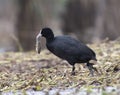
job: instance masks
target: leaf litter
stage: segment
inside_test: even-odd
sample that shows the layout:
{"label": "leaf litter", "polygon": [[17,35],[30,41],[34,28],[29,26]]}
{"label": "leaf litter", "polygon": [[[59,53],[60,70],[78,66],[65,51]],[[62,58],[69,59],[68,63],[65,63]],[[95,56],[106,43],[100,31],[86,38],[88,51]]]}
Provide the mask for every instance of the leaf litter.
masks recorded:
{"label": "leaf litter", "polygon": [[120,87],[120,41],[119,39],[115,41],[106,41],[102,43],[96,44],[90,44],[89,46],[95,51],[97,56],[98,62],[99,63],[94,66],[100,71],[101,74],[97,74],[93,77],[89,76],[89,71],[84,64],[76,64],[76,74],[77,75],[73,76],[70,75],[71,71],[71,66],[65,61],[61,59],[60,59],[52,54],[47,50],[43,50],[40,55],[39,53],[38,55],[35,51],[27,52],[13,52],[1,53],[0,56],[0,90],[2,91],[21,90],[26,90],[30,89],[37,90],[37,91],[46,89],[49,90],[53,88],[65,89],[68,88],[78,88],[85,87],[89,89],[90,88],[104,88],[108,86],[113,86]]}

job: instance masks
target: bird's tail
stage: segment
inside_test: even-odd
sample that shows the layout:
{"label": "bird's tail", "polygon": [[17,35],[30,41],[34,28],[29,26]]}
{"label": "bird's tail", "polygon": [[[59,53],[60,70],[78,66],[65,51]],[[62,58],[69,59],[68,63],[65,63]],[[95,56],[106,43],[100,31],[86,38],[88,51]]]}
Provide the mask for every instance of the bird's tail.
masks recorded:
{"label": "bird's tail", "polygon": [[91,59],[97,61],[96,57],[94,57]]}
{"label": "bird's tail", "polygon": [[97,60],[96,57],[93,57],[89,62],[89,63],[94,65],[97,64]]}

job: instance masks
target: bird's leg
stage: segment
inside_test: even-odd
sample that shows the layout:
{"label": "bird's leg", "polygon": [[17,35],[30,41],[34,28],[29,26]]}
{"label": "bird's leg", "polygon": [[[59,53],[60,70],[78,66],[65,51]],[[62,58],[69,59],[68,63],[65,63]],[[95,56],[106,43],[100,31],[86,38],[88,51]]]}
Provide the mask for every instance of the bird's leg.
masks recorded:
{"label": "bird's leg", "polygon": [[71,75],[75,75],[75,65],[72,65],[72,70]]}
{"label": "bird's leg", "polygon": [[88,63],[87,62],[87,66],[90,72],[91,76],[94,76],[93,72],[94,73],[93,69],[96,71],[92,64]]}
{"label": "bird's leg", "polygon": [[[100,75],[100,74],[97,69],[98,68],[93,67],[93,64],[89,63],[87,63],[87,65],[91,75],[94,76],[94,74],[93,74],[95,70],[98,74]],[[93,70],[94,70],[94,71],[93,71]]]}
{"label": "bird's leg", "polygon": [[[90,60],[88,64],[91,64],[91,68],[95,71],[100,75],[101,75],[98,70],[98,69],[92,66],[95,64],[97,64],[97,61],[93,60]],[[100,72],[101,72],[101,71],[100,70]]]}

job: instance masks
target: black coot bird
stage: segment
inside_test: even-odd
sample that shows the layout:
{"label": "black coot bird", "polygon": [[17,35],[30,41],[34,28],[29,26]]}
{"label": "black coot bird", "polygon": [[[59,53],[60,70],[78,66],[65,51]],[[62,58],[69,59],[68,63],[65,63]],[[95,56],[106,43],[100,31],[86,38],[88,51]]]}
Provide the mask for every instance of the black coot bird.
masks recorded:
{"label": "black coot bird", "polygon": [[71,66],[72,64],[72,70],[71,74],[74,75],[75,75],[75,64],[78,63],[87,63],[87,66],[90,71],[90,74],[93,76],[94,69],[97,73],[98,72],[96,68],[93,67],[93,66],[97,60],[96,57],[96,55],[93,50],[92,51],[89,47],[82,43],[76,40],[71,37],[67,36],[57,36],[55,37],[52,30],[49,28],[43,28],[38,35],[37,38],[41,36],[46,38],[46,45],[49,51],[53,53],[55,55],[62,59],[66,60]]}

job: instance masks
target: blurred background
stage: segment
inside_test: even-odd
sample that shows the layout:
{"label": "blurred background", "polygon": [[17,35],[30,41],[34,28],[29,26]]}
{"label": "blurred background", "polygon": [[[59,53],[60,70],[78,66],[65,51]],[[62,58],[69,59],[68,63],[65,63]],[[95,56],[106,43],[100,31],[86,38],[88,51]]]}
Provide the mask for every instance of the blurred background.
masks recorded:
{"label": "blurred background", "polygon": [[45,27],[49,27],[53,29],[55,35],[62,35],[62,34],[66,35],[70,35],[81,41],[85,43],[95,43],[100,42],[105,39],[108,38],[109,40],[113,40],[117,39],[120,35],[120,0],[0,0],[0,52],[13,51],[27,51],[34,50],[35,48],[35,39],[41,28]]}

